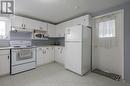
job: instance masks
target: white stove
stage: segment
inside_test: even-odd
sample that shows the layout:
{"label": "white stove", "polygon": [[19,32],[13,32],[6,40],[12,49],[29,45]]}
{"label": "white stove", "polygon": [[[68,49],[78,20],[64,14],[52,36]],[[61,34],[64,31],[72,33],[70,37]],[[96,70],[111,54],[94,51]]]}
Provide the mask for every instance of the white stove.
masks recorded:
{"label": "white stove", "polygon": [[32,69],[36,67],[36,59],[35,48],[30,45],[32,45],[31,41],[19,40],[13,40],[15,41],[10,41],[10,46],[12,47],[11,52],[11,74],[15,74],[26,71]]}

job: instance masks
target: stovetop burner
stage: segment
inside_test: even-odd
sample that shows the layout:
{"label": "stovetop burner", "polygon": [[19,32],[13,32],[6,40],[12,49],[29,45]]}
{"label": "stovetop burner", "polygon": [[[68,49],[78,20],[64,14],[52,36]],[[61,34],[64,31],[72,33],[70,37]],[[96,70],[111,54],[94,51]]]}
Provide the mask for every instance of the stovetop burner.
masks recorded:
{"label": "stovetop burner", "polygon": [[10,46],[16,48],[31,48],[32,46],[32,42],[31,41],[19,40],[12,40],[14,41],[10,41]]}

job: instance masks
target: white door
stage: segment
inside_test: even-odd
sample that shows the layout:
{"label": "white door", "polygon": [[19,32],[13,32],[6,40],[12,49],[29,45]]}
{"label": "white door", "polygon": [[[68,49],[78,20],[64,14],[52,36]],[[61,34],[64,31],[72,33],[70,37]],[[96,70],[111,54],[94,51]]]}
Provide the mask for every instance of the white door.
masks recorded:
{"label": "white door", "polygon": [[65,41],[82,41],[82,25],[77,25],[79,26],[75,26],[66,28],[66,32],[65,30],[66,34],[65,32],[66,38],[65,36]]}
{"label": "white door", "polygon": [[81,74],[82,70],[81,72],[82,61],[81,63],[82,59],[82,54],[81,45],[82,47],[81,42],[66,42],[66,43],[65,47],[66,45],[65,50],[65,68],[79,74]]}
{"label": "white door", "polygon": [[[123,18],[123,14],[122,12],[118,12],[111,15],[105,16],[100,18],[96,18],[96,27],[94,39],[95,42],[94,43],[95,47],[94,48],[93,67],[96,68],[101,69],[101,70],[110,72],[114,73],[124,76],[124,53],[123,55],[124,51],[124,38],[123,40],[124,35]],[[105,27],[102,27],[103,26]]]}
{"label": "white door", "polygon": [[0,76],[3,75],[11,73],[10,72],[10,59],[9,55],[0,55]]}

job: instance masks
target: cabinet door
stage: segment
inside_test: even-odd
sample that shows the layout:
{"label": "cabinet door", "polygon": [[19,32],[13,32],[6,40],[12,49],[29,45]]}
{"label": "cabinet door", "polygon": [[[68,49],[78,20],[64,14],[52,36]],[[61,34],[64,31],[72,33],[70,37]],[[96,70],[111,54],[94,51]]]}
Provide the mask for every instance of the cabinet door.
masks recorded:
{"label": "cabinet door", "polygon": [[43,52],[44,54],[42,47],[38,47],[37,50],[37,66],[44,64],[43,63],[43,59],[44,55]]}
{"label": "cabinet door", "polygon": [[50,47],[45,47],[43,48],[45,52],[44,57],[44,64],[46,64],[54,61],[54,48]]}
{"label": "cabinet door", "polygon": [[49,62],[53,62],[54,60],[54,47],[49,47],[48,56]]}
{"label": "cabinet door", "polygon": [[58,47],[55,47],[55,56],[54,60],[57,62],[59,62],[59,55],[58,51],[59,53]]}
{"label": "cabinet door", "polygon": [[75,25],[79,25],[90,26],[89,23],[90,16],[88,15],[84,15],[86,16],[82,16],[78,18],[72,20],[72,24]]}
{"label": "cabinet door", "polygon": [[10,73],[10,59],[9,55],[0,55],[0,76],[5,75]]}
{"label": "cabinet door", "polygon": [[59,37],[65,37],[65,28],[67,27],[57,26],[56,31],[56,36]]}
{"label": "cabinet door", "polygon": [[41,47],[37,48],[37,64],[38,66],[41,65],[49,63],[53,61],[54,61],[54,57],[52,57],[54,53],[53,54],[54,49],[52,52],[52,48],[46,47]]}
{"label": "cabinet door", "polygon": [[47,31],[47,23],[43,22],[40,22],[40,27],[38,27],[44,31]]}
{"label": "cabinet door", "polygon": [[34,27],[35,29],[35,24],[34,24],[32,19],[27,18],[23,18],[24,27],[26,28],[26,31],[33,31]]}
{"label": "cabinet door", "polygon": [[23,27],[23,17],[17,16],[13,16],[11,20],[12,20],[12,26],[19,27]]}
{"label": "cabinet door", "polygon": [[49,47],[44,47],[43,50],[45,51],[44,58],[44,64],[46,64],[50,62],[51,62],[50,56],[50,52],[48,51],[50,51]]}
{"label": "cabinet door", "polygon": [[51,24],[48,24],[48,36],[51,37],[56,37],[56,26]]}
{"label": "cabinet door", "polygon": [[61,63],[64,64],[65,55],[64,52],[64,47],[60,47],[59,56],[61,60]]}
{"label": "cabinet door", "polygon": [[36,29],[37,30],[47,31],[47,23],[39,21],[36,21],[36,26],[37,24]]}
{"label": "cabinet door", "polygon": [[64,48],[62,47],[55,47],[55,61],[60,63],[63,64],[64,64]]}

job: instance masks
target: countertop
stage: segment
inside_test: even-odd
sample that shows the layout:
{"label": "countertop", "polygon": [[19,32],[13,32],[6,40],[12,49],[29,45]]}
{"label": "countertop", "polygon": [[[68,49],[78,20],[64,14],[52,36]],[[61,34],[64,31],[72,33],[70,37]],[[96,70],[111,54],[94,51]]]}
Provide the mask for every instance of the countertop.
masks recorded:
{"label": "countertop", "polygon": [[[14,49],[21,48],[19,47],[0,47],[0,50],[5,50]],[[36,46],[32,46],[31,48],[36,48]],[[24,47],[27,48],[28,48],[28,47]],[[29,48],[30,48],[31,47],[29,47]]]}
{"label": "countertop", "polygon": [[0,50],[8,50],[12,48],[13,47],[0,47]]}
{"label": "countertop", "polygon": [[[44,47],[63,47],[65,46],[57,45],[41,45],[39,46],[32,46],[31,48]],[[4,46],[6,47],[0,47],[0,50],[4,50],[15,49],[20,48],[18,47],[12,47],[6,46],[8,47]]]}
{"label": "countertop", "polygon": [[66,47],[62,45],[38,45],[40,46],[35,46],[38,47]]}

